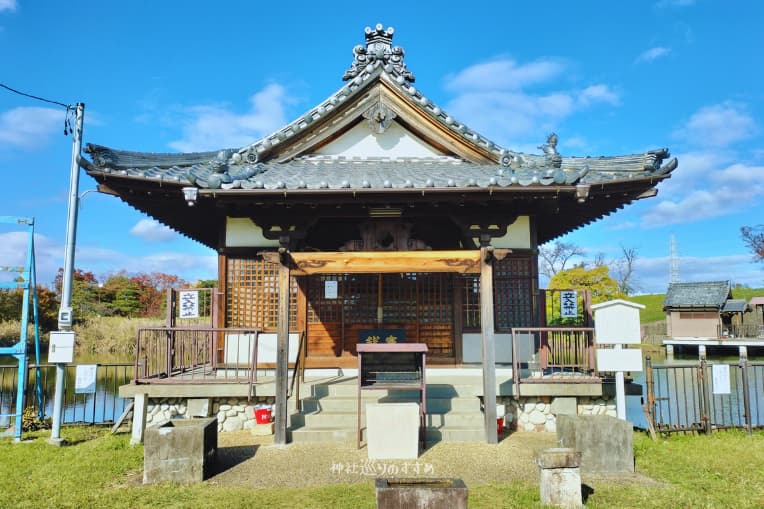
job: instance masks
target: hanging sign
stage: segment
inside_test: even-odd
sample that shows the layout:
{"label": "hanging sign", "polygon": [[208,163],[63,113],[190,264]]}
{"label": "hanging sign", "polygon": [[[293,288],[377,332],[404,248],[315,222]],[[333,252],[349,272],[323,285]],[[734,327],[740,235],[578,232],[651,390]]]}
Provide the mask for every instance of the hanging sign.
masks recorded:
{"label": "hanging sign", "polygon": [[712,364],[712,370],[713,392],[715,394],[731,394],[730,385],[730,374],[729,365],[725,364]]}
{"label": "hanging sign", "polygon": [[405,336],[405,329],[360,329],[359,342],[362,343],[384,343],[389,344],[400,343],[404,343],[406,339]]}
{"label": "hanging sign", "polygon": [[324,299],[336,299],[338,296],[338,282],[335,280],[326,280],[325,283],[325,292]]}
{"label": "hanging sign", "polygon": [[90,364],[88,365],[77,365],[76,369],[75,388],[75,394],[95,394],[96,382],[97,364]]}
{"label": "hanging sign", "polygon": [[563,318],[575,318],[578,316],[577,297],[577,291],[560,291],[560,316]]}
{"label": "hanging sign", "polygon": [[198,291],[179,291],[179,298],[180,303],[179,318],[199,318],[199,295]]}

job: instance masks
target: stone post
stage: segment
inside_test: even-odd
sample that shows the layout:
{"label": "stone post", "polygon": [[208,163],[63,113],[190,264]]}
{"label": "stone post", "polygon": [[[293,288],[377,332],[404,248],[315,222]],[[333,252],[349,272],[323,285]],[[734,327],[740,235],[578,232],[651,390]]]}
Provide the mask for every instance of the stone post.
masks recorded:
{"label": "stone post", "polygon": [[568,509],[583,508],[580,471],[580,454],[570,448],[553,448],[541,451],[536,461],[540,469],[540,491],[541,503],[546,506],[550,506]]}

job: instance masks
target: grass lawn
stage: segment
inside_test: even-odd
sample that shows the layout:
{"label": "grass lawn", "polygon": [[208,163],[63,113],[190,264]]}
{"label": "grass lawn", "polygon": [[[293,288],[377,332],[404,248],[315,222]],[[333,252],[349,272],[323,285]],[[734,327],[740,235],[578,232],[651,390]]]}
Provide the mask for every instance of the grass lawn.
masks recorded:
{"label": "grass lawn", "polygon": [[[94,428],[64,428],[62,434],[69,444],[59,449],[46,443],[49,432],[38,433],[37,438],[16,444],[10,439],[0,439],[0,507],[96,507],[125,508],[156,507],[173,508],[268,507],[353,509],[376,507],[372,481],[312,488],[283,488],[251,489],[217,484],[214,477],[204,483],[191,486],[166,485],[142,486],[141,481],[143,448],[130,446],[128,435],[111,436],[106,430]],[[638,476],[631,478],[584,478],[584,483],[593,490],[587,501],[587,508],[764,508],[764,432],[758,431],[751,437],[735,430],[706,436],[674,436],[653,442],[642,433],[635,433],[634,440]],[[470,508],[517,508],[540,507],[538,489],[536,483],[515,482],[470,486]]]}

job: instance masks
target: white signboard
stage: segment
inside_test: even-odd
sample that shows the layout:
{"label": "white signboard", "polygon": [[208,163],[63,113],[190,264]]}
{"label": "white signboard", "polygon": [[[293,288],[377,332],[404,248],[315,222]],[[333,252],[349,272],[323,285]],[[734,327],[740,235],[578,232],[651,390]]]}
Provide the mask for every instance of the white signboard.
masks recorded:
{"label": "white signboard", "polygon": [[87,365],[77,365],[76,369],[75,388],[75,394],[91,394],[95,393],[96,381],[97,365],[93,364]]}
{"label": "white signboard", "polygon": [[598,371],[619,371],[624,372],[643,371],[642,357],[642,353],[640,349],[597,349],[597,367]]}
{"label": "white signboard", "polygon": [[577,297],[577,291],[560,291],[560,316],[563,318],[575,318],[578,316]]}
{"label": "white signboard", "polygon": [[713,394],[730,394],[730,374],[729,365],[725,364],[713,364],[712,367]]}
{"label": "white signboard", "polygon": [[325,283],[325,299],[336,299],[338,296],[338,282],[335,280],[326,280]]}
{"label": "white signboard", "polygon": [[199,291],[179,291],[179,318],[199,318]]}
{"label": "white signboard", "polygon": [[639,317],[639,310],[645,307],[642,305],[621,300],[613,300],[607,302],[593,305],[595,328],[595,339],[597,344],[639,344],[641,340],[641,331]]}

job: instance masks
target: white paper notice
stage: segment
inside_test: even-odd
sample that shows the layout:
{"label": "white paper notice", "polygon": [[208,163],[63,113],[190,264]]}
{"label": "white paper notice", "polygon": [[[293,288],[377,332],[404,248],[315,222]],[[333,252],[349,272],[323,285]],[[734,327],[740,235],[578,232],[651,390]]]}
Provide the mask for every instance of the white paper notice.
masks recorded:
{"label": "white paper notice", "polygon": [[90,394],[95,393],[96,381],[97,365],[93,364],[88,365],[79,365],[76,367],[75,390],[75,394]]}
{"label": "white paper notice", "polygon": [[725,364],[712,364],[713,394],[730,394],[730,374],[729,365]]}
{"label": "white paper notice", "polygon": [[338,282],[335,280],[326,280],[325,283],[325,299],[336,299],[338,296]]}

